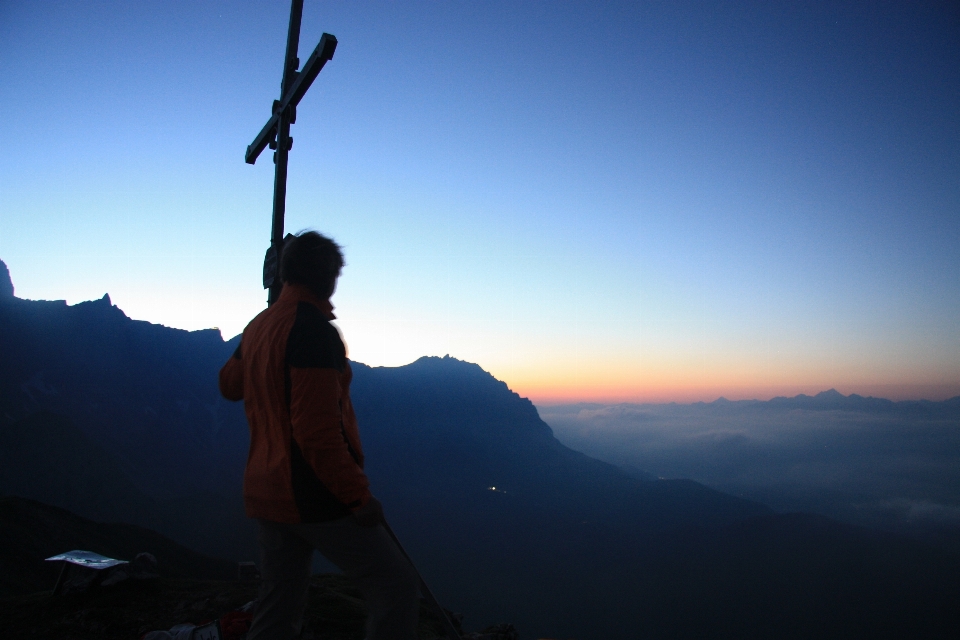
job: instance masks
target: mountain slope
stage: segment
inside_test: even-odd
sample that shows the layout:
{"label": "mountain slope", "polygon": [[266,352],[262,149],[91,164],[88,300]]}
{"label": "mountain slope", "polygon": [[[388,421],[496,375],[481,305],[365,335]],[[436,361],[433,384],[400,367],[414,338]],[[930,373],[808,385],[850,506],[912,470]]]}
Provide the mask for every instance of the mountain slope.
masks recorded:
{"label": "mountain slope", "polygon": [[[112,488],[141,496],[133,500],[84,497],[73,490],[77,480],[97,471],[86,469],[75,477],[66,466],[45,464],[38,472],[34,488],[27,490],[20,481],[0,473],[0,491],[37,498],[88,517],[111,519],[120,513],[134,523],[156,529],[206,553],[248,559],[257,557],[254,528],[244,515],[239,491],[248,438],[242,405],[221,399],[215,373],[236,346],[223,340],[217,330],[188,332],[130,319],[106,297],[69,306],[62,301],[34,301],[0,296],[0,439],[32,440],[33,451],[46,446],[51,460],[87,457],[93,449],[101,453],[90,456],[116,477],[126,477]],[[79,450],[55,437],[46,442],[40,432],[23,433],[23,422],[42,412],[48,417],[39,420],[60,429],[72,427],[71,443],[85,442]],[[56,493],[42,487],[72,487]]]}
{"label": "mountain slope", "polygon": [[930,621],[925,633],[933,637],[957,626],[950,599],[960,593],[960,562],[921,545],[808,515],[775,515],[759,504],[727,496],[690,481],[644,481],[562,446],[539,418],[534,407],[475,365],[448,358],[423,358],[402,368],[372,368],[355,364],[355,394],[374,490],[383,498],[394,526],[430,582],[454,606],[482,619],[505,618],[544,636],[572,635],[585,638],[670,637],[859,637],[914,630],[917,618]]}
{"label": "mountain slope", "polygon": [[93,442],[75,427],[68,418],[42,410],[6,424],[0,430],[0,491],[64,507],[99,520],[149,521],[155,517],[158,505],[138,490],[123,471],[116,456]]}
{"label": "mountain slope", "polygon": [[354,396],[364,435],[372,476],[389,486],[413,484],[420,494],[487,491],[566,513],[577,520],[616,521],[634,531],[659,530],[684,523],[713,526],[768,512],[764,506],[715,492],[688,481],[643,482],[606,463],[588,457],[561,444],[538,415],[533,405],[476,365],[449,358],[426,357],[400,368],[371,368],[355,362]]}
{"label": "mountain slope", "polygon": [[9,418],[23,417],[41,408],[68,417],[91,440],[109,448],[119,458],[127,473],[140,489],[159,498],[173,496],[200,487],[210,490],[233,490],[240,475],[234,464],[231,475],[223,476],[223,466],[245,456],[247,434],[243,426],[242,408],[219,397],[215,372],[232,351],[216,330],[189,332],[131,320],[105,296],[99,300],[68,306],[62,302],[32,301],[9,298],[0,301],[0,353],[4,359],[0,374],[0,410]]}

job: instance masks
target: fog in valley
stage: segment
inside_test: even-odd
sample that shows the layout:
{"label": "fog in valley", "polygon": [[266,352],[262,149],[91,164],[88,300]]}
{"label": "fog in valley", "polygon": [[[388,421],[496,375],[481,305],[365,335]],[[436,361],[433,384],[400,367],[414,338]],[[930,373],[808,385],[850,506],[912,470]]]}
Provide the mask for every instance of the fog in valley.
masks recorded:
{"label": "fog in valley", "polygon": [[955,399],[944,402],[898,403],[829,392],[814,397],[779,398],[768,402],[748,401],[681,404],[589,404],[538,406],[540,414],[564,444],[627,470],[635,475],[668,478],[688,478],[732,494],[760,501],[779,511],[806,511],[834,517],[852,523],[925,535],[954,546],[960,533],[960,403]]}

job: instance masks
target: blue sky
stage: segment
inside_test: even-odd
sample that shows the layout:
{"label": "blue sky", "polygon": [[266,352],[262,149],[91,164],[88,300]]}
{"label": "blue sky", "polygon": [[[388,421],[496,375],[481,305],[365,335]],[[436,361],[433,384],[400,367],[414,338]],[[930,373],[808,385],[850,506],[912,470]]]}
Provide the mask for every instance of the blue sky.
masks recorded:
{"label": "blue sky", "polygon": [[[479,364],[533,399],[681,400],[789,395],[829,388],[894,397],[943,397],[960,394],[960,19],[956,5],[921,3],[618,3],[306,2],[299,55],[304,61],[325,30],[338,36],[338,50],[298,109],[288,186],[287,229],[318,228],[344,244],[348,263],[334,301],[353,358],[374,365],[400,365],[423,355],[453,355]],[[268,239],[273,175],[268,153],[252,168],[242,158],[278,96],[289,4],[285,2],[0,2],[0,256],[11,269],[18,296],[76,302],[109,294],[132,317],[189,329],[217,326],[229,338],[265,305],[259,274]]]}

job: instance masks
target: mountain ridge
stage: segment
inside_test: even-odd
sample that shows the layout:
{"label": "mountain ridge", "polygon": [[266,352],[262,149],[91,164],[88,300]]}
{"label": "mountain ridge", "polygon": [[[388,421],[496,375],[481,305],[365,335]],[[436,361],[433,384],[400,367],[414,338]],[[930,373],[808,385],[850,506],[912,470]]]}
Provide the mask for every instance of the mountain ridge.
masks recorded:
{"label": "mountain ridge", "polygon": [[812,396],[802,393],[792,396],[776,396],[768,400],[749,399],[731,400],[721,396],[711,402],[699,401],[689,403],[617,402],[608,403],[588,402],[552,402],[542,405],[555,410],[559,408],[580,409],[599,409],[607,407],[653,407],[676,406],[729,408],[755,407],[759,409],[766,408],[792,408],[814,410],[836,410],[884,412],[889,411],[914,412],[919,411],[937,411],[943,408],[954,409],[960,406],[960,395],[942,400],[893,400],[871,396],[864,396],[854,393],[845,395],[832,388]]}
{"label": "mountain ridge", "polygon": [[[913,543],[892,538],[871,547],[868,532],[837,524],[811,525],[813,516],[785,517],[760,504],[718,492],[690,480],[644,480],[560,444],[533,405],[477,365],[452,358],[425,357],[402,367],[371,367],[355,362],[352,390],[373,489],[385,505],[388,518],[435,593],[450,607],[480,624],[513,620],[525,635],[604,638],[671,635],[734,637],[786,629],[814,632],[809,613],[797,617],[792,582],[816,590],[810,574],[871,592],[865,603],[833,590],[825,601],[812,595],[803,601],[811,610],[836,616],[873,612],[889,628],[902,628],[919,614],[932,621],[934,631],[956,620],[933,593],[960,594],[954,560],[933,550],[905,568],[893,560]],[[74,428],[110,455],[135,488],[155,504],[161,532],[202,552],[240,560],[257,556],[253,530],[241,511],[240,490],[247,436],[242,406],[220,399],[215,374],[234,349],[217,331],[187,332],[129,319],[106,298],[73,306],[6,298],[0,305],[0,349],[5,356],[0,371],[0,433],[39,438],[25,447],[58,446],[18,421],[48,415],[64,429]],[[899,584],[915,584],[924,570],[947,566],[921,588],[927,603],[913,601]],[[861,547],[855,568],[837,575],[836,554]],[[40,466],[38,480],[69,482],[48,464]],[[884,592],[867,589],[877,574],[891,579]],[[744,547],[745,530],[758,542]],[[910,605],[889,605],[890,594]],[[761,612],[752,607],[755,600],[767,603]]]}

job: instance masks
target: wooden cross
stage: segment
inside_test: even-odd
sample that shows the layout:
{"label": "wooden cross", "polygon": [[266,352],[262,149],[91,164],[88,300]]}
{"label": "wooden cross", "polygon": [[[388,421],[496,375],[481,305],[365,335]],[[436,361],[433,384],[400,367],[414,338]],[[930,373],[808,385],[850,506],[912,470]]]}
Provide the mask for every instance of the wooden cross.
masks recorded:
{"label": "wooden cross", "polygon": [[265,256],[263,274],[263,287],[269,290],[268,305],[274,303],[279,296],[282,286],[279,274],[279,268],[283,246],[283,239],[288,153],[294,141],[290,135],[290,125],[296,122],[296,107],[328,60],[332,59],[338,42],[332,34],[324,33],[315,49],[303,67],[299,70],[298,48],[303,4],[303,0],[292,0],[285,57],[280,99],[273,102],[272,115],[253,142],[247,147],[245,161],[252,165],[267,145],[274,150],[275,176],[271,244]]}

